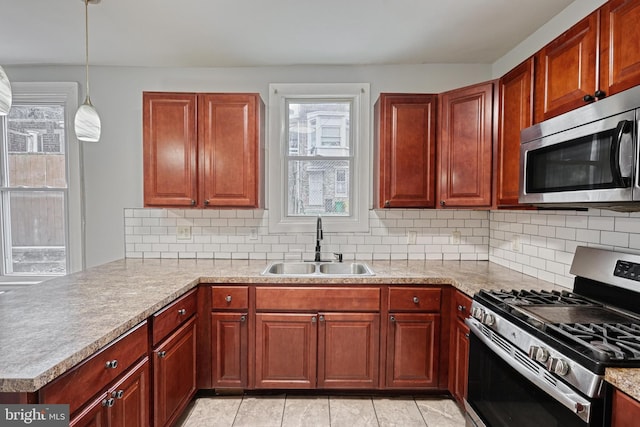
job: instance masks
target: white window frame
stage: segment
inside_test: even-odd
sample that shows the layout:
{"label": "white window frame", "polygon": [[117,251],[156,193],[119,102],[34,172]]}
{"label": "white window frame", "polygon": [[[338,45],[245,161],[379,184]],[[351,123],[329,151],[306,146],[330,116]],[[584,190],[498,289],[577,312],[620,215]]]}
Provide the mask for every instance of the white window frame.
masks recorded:
{"label": "white window frame", "polygon": [[329,84],[270,84],[269,89],[268,195],[269,231],[274,233],[295,232],[313,232],[316,222],[316,216],[288,216],[287,203],[288,183],[287,168],[284,162],[286,150],[288,146],[287,135],[287,101],[315,98],[319,101],[323,99],[343,99],[351,101],[353,108],[350,126],[353,134],[352,146],[353,160],[348,180],[349,190],[350,216],[323,216],[323,224],[326,232],[369,232],[369,213],[371,189],[371,165],[370,106],[370,85],[366,83],[331,83]]}
{"label": "white window frame", "polygon": [[[66,266],[66,274],[82,270],[85,266],[84,251],[83,205],[82,198],[82,146],[78,143],[73,130],[74,115],[78,107],[78,84],[74,82],[32,82],[28,83],[12,82],[13,104],[29,103],[42,104],[52,103],[57,104],[64,104],[66,130],[65,134],[66,172],[67,188],[60,190],[65,193],[65,245],[67,257]],[[35,283],[57,276],[35,275],[6,274],[4,261],[0,265],[0,286],[5,287],[15,285]],[[6,259],[4,238],[8,235],[3,220],[0,226],[0,254],[3,260]],[[6,118],[0,118],[0,131],[6,140]],[[0,161],[6,166],[5,154],[3,149],[0,153]],[[0,183],[4,189],[6,183]],[[3,210],[7,208],[1,206]]]}

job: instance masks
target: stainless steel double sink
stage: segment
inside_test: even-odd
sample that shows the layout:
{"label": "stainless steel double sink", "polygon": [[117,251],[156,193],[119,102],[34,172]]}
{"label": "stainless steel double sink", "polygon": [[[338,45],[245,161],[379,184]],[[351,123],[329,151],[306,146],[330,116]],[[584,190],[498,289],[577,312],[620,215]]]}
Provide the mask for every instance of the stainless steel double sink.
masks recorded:
{"label": "stainless steel double sink", "polygon": [[267,276],[306,276],[321,277],[344,276],[372,276],[376,274],[373,271],[367,264],[359,262],[324,262],[288,261],[276,261],[269,264],[261,274]]}

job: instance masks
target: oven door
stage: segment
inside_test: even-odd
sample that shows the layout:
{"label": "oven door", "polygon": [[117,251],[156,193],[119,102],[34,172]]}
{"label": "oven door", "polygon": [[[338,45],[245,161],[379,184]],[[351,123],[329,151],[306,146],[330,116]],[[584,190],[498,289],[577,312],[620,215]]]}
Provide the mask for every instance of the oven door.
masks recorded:
{"label": "oven door", "polygon": [[534,204],[557,203],[604,203],[629,202],[633,201],[634,185],[634,172],[637,147],[635,143],[636,124],[634,111],[630,111],[527,142],[521,143],[520,172],[520,202]]}
{"label": "oven door", "polygon": [[[550,427],[604,427],[605,423],[603,412],[605,399],[588,399],[577,394],[573,395],[565,392],[566,396],[551,395],[548,390],[544,390],[535,384],[536,378],[528,378],[522,367],[522,363],[512,359],[510,363],[505,360],[506,353],[494,352],[483,335],[471,327],[468,378],[468,395],[465,404],[467,411],[467,427],[537,427],[541,426]],[[579,405],[583,412],[579,415],[567,406]],[[585,407],[588,407],[588,417],[584,411]],[[572,398],[574,403],[569,403]]]}

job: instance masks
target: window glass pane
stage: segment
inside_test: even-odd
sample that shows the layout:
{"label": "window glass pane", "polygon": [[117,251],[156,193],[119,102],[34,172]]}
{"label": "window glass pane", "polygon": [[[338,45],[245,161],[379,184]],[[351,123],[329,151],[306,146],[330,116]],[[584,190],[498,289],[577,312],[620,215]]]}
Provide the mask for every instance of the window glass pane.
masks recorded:
{"label": "window glass pane", "polygon": [[346,157],[350,156],[351,138],[350,124],[351,106],[351,101],[318,102],[314,101],[288,101],[288,136],[289,146],[288,156],[323,156]]}
{"label": "window glass pane", "polygon": [[10,111],[7,122],[7,138],[8,177],[7,182],[9,186],[62,188],[66,188],[65,141],[64,107],[60,105],[14,105]]}
{"label": "window glass pane", "polygon": [[65,212],[64,193],[55,191],[10,191],[8,197],[8,211],[11,221],[10,258],[13,274],[64,274],[66,270],[65,225]]}
{"label": "window glass pane", "polygon": [[[343,191],[348,184],[347,178],[349,174],[350,160],[289,160],[288,165],[288,216],[324,215],[349,216],[350,211],[348,191]],[[344,180],[340,181],[336,180],[337,175],[343,176]],[[342,188],[335,188],[341,184]]]}

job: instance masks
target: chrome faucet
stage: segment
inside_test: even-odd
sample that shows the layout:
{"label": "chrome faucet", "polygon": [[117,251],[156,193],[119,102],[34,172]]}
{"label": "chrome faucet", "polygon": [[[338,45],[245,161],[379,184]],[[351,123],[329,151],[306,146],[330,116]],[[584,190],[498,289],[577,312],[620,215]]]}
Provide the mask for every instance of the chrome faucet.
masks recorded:
{"label": "chrome faucet", "polygon": [[315,256],[314,261],[318,262],[321,261],[321,248],[320,241],[324,239],[323,238],[322,221],[320,215],[318,215],[316,229],[316,239]]}

